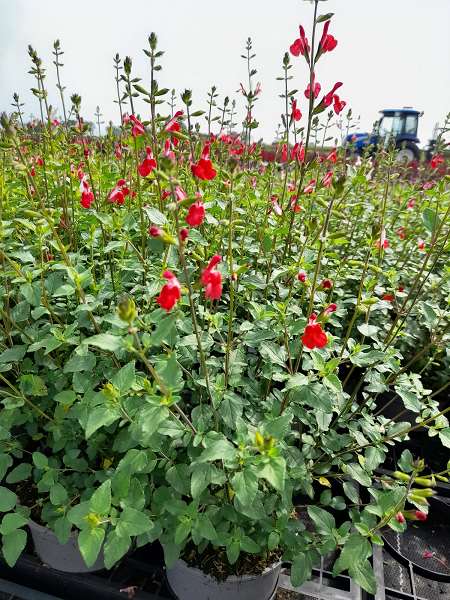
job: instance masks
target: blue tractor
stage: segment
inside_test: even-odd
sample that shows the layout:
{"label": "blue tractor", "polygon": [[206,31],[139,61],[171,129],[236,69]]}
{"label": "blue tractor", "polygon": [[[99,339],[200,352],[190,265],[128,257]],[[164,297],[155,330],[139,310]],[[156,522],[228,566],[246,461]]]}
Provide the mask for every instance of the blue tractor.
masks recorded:
{"label": "blue tractor", "polygon": [[420,153],[419,149],[417,145],[420,141],[417,136],[418,124],[419,117],[424,114],[407,106],[401,109],[387,109],[380,111],[382,115],[380,119],[376,122],[372,133],[354,133],[346,136],[345,146],[355,153],[360,155],[368,148],[369,152],[374,151],[380,145],[386,147],[391,144],[394,144],[397,151],[397,161],[402,162],[408,162],[419,159]]}

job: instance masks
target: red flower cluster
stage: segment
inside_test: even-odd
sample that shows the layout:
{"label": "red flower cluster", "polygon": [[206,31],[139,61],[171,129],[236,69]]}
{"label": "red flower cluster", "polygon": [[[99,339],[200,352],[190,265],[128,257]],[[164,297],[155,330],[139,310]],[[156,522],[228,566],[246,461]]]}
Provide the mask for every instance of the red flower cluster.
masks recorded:
{"label": "red flower cluster", "polygon": [[221,260],[221,255],[214,255],[207,266],[203,271],[201,277],[201,282],[205,289],[205,297],[214,300],[220,299],[222,292],[222,276],[220,272],[216,270],[216,266]]}
{"label": "red flower cluster", "polygon": [[300,110],[297,106],[297,102],[296,99],[292,99],[291,112],[291,116],[292,120],[297,121],[301,120],[302,114]]}
{"label": "red flower cluster", "polygon": [[[321,91],[321,87],[320,83],[316,83],[315,80],[315,74],[313,71],[312,75],[311,80],[306,89],[304,93],[304,94],[307,99],[311,99],[311,95],[313,95],[314,99],[316,99]],[[311,93],[311,89],[313,90]],[[311,84],[312,81],[312,86]]]}
{"label": "red flower cluster", "polygon": [[304,332],[301,339],[304,346],[311,350],[317,348],[321,348],[325,347],[328,341],[327,335],[323,330],[321,324],[316,322],[317,316],[313,313],[309,319],[308,325],[306,325]]}
{"label": "red flower cluster", "polygon": [[156,301],[162,308],[168,312],[172,309],[181,297],[181,286],[177,278],[171,271],[168,270],[163,273],[163,277],[167,280],[167,283],[163,286],[159,295],[156,300]]}
{"label": "red flower cluster", "polygon": [[[171,119],[167,123],[165,127],[165,131],[172,133],[176,133],[181,130],[181,126],[179,122],[180,117],[183,115],[183,111],[177,111]],[[174,147],[178,146],[179,140],[176,136],[172,136],[171,141]]]}
{"label": "red flower cluster", "polygon": [[138,171],[141,176],[145,177],[149,175],[157,165],[156,161],[153,156],[153,153],[150,147],[146,146],[146,158],[138,166]]}
{"label": "red flower cluster", "polygon": [[132,132],[131,132],[133,137],[137,137],[145,134],[145,129],[143,125],[134,115],[129,115],[129,119],[133,124],[132,128]]}
{"label": "red flower cluster", "polygon": [[191,168],[193,175],[198,178],[204,180],[211,180],[215,178],[217,174],[214,168],[210,159],[210,144],[206,143],[203,148],[202,152],[201,157],[197,163],[192,163]]}
{"label": "red flower cluster", "polygon": [[440,166],[439,165],[444,163],[445,161],[444,157],[442,155],[438,154],[436,155],[435,155],[431,158],[430,165],[431,169],[436,169]]}
{"label": "red flower cluster", "polygon": [[130,191],[125,180],[123,179],[119,179],[115,187],[110,193],[108,197],[108,201],[115,204],[120,205],[124,205],[125,197],[129,195]]}

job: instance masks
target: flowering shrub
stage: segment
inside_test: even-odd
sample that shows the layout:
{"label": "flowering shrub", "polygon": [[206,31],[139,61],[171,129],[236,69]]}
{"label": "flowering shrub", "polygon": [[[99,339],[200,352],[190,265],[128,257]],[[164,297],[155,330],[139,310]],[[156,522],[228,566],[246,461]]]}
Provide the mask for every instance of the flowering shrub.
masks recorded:
{"label": "flowering shrub", "polygon": [[[102,546],[108,569],[128,551],[132,543],[162,542],[167,565],[194,549],[197,556],[216,551],[232,566],[249,553],[263,557],[267,565],[280,557],[292,562],[291,577],[296,585],[308,579],[320,555],[338,551],[335,572],[347,571],[366,590],[375,591],[370,561],[371,543],[380,544],[383,527],[403,531],[409,521],[425,520],[435,480],[447,478],[446,465],[435,474],[406,448],[392,476],[376,474],[394,443],[401,444],[422,427],[450,448],[443,373],[448,369],[449,209],[448,177],[432,177],[444,158],[420,166],[413,181],[388,148],[355,164],[342,148],[324,149],[328,129],[347,104],[335,93],[344,85],[338,81],[321,98],[318,65],[339,43],[329,31],[331,15],[318,16],[316,3],[310,38],[303,27],[283,59],[284,132],[275,152],[278,161],[266,162],[260,146],[252,141],[260,84],[255,85],[251,40],[246,47],[250,87],[241,89],[247,106],[241,135],[235,134],[235,105],[226,97],[217,117],[213,117],[217,94],[212,87],[207,114],[193,110],[190,90],[182,94],[183,109],[175,111],[175,94],[167,110],[167,90],[159,88],[156,77],[161,56],[154,33],[149,38],[150,92],[132,72],[132,59],[114,58],[121,127],[95,139],[81,116],[81,98],[73,94],[70,121],[60,84],[63,120],[55,120],[48,105],[42,63],[33,48],[29,49],[42,119],[33,127],[24,124],[18,96],[14,115],[2,117],[0,190],[2,319],[0,365],[0,477],[1,534],[4,559],[13,565],[26,544],[25,525],[31,517],[49,526],[63,543],[75,529],[86,565],[93,565]],[[293,66],[306,92],[288,91]],[[137,94],[149,103],[150,113],[137,115],[134,105]],[[400,412],[388,418],[385,407],[400,402]],[[196,120],[205,116],[209,133],[201,134]],[[60,46],[54,43],[59,80]],[[330,108],[325,126],[317,116]]]}

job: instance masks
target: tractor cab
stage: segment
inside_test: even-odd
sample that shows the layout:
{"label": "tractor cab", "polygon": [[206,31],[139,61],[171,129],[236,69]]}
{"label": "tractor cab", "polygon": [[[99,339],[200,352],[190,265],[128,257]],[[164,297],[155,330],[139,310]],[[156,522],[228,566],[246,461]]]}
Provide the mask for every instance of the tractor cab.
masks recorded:
{"label": "tractor cab", "polygon": [[402,162],[416,160],[419,158],[419,150],[417,145],[420,141],[417,136],[419,118],[423,113],[408,107],[400,109],[387,109],[380,111],[382,116],[375,124],[372,134],[352,134],[348,136],[346,140],[347,144],[353,144],[355,151],[360,154],[368,146],[375,148],[380,145],[386,147],[393,143],[397,149],[397,161]]}

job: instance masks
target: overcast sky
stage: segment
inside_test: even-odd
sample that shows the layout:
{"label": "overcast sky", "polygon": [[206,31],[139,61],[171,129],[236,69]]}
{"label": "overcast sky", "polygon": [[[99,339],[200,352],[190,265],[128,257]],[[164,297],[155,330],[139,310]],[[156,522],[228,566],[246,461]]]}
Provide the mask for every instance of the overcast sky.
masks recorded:
{"label": "overcast sky", "polygon": [[[82,95],[82,111],[86,119],[92,120],[96,105],[100,105],[105,120],[118,120],[112,62],[115,52],[133,57],[133,73],[143,78],[143,87],[148,87],[149,73],[148,60],[141,50],[147,46],[148,33],[155,30],[164,53],[159,87],[174,87],[177,91],[192,88],[195,108],[206,109],[206,93],[212,84],[217,85],[220,103],[224,95],[234,95],[242,108],[243,97],[235,93],[241,81],[246,81],[246,65],[240,57],[247,37],[251,35],[256,55],[255,65],[263,91],[254,111],[260,123],[259,135],[271,142],[282,110],[281,85],[275,78],[280,75],[283,54],[297,36],[300,22],[310,31],[312,5],[301,0],[80,0],[0,0],[0,110],[10,110],[12,92],[18,92],[25,103],[25,115],[38,112],[37,102],[28,90],[34,83],[28,72],[27,44],[31,43],[47,65],[50,103],[58,106],[51,52],[53,41],[59,37],[65,54],[62,75],[67,95],[76,92]],[[326,91],[337,80],[344,82],[340,95],[361,119],[361,130],[370,129],[379,109],[411,106],[425,112],[418,129],[422,144],[427,141],[436,122],[442,122],[450,107],[450,0],[330,0],[319,4],[319,13],[335,12],[330,31],[338,40],[337,49],[319,61],[316,77]],[[293,59],[292,86],[303,91],[307,81],[306,64],[301,57]],[[301,92],[299,96],[301,110],[306,113],[306,100]],[[149,107],[143,103],[138,106],[143,114]]]}

